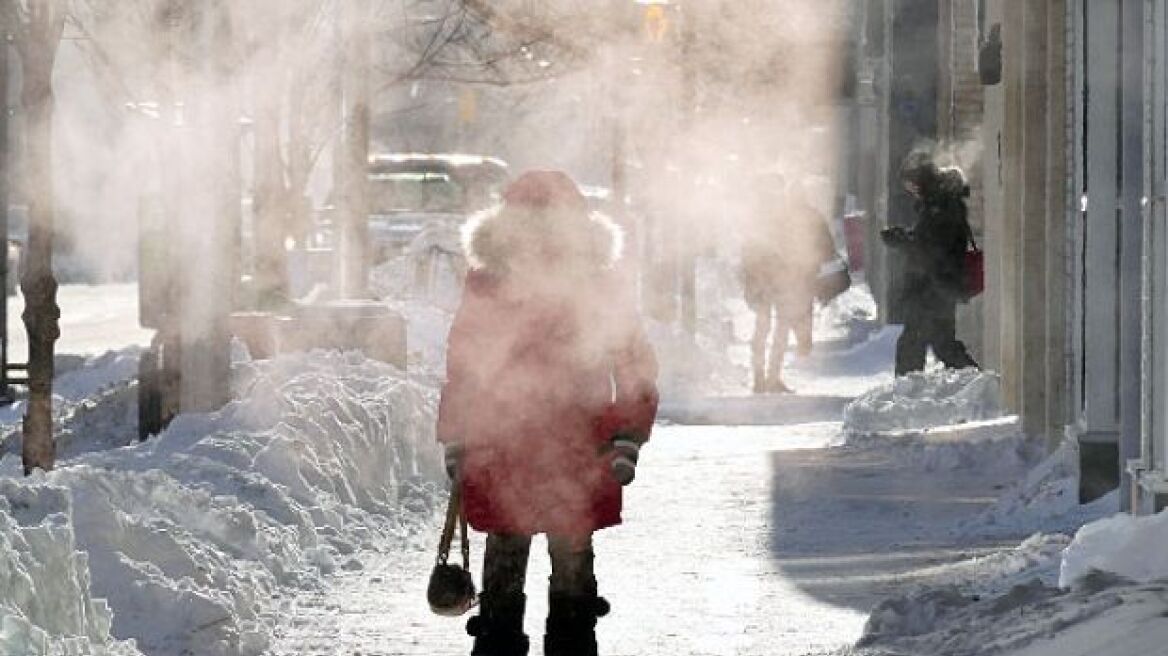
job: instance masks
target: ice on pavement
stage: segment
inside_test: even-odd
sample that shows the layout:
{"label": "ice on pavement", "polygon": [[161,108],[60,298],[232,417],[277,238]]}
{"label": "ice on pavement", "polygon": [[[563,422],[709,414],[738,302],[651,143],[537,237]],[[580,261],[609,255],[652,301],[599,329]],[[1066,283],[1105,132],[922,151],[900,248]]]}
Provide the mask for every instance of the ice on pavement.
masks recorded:
{"label": "ice on pavement", "polygon": [[[314,353],[243,365],[235,372],[239,399],[212,415],[181,415],[161,437],[141,445],[79,457],[47,475],[1,481],[0,557],[10,565],[0,571],[0,642],[9,654],[138,653],[123,646],[112,647],[112,639],[134,639],[142,652],[154,655],[202,654],[217,656],[264,653],[280,612],[280,600],[291,592],[320,586],[324,574],[361,565],[353,555],[411,535],[421,521],[437,512],[442,465],[432,438],[433,392],[406,381],[397,369],[353,354]],[[108,601],[111,615],[95,597]]]}

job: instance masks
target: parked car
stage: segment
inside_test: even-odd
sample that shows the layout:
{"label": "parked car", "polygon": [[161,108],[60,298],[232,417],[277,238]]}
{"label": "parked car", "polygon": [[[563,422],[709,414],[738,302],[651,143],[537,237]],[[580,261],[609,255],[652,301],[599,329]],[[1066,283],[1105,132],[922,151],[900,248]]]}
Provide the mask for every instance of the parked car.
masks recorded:
{"label": "parked car", "polygon": [[[509,176],[507,164],[498,158],[477,155],[400,153],[376,155],[370,158],[369,170],[370,198],[369,233],[369,248],[374,264],[381,263],[405,251],[420,235],[457,229],[470,214],[488,207],[496,202]],[[316,239],[317,243],[335,241],[335,210],[329,207],[323,210],[319,228],[328,236]]]}

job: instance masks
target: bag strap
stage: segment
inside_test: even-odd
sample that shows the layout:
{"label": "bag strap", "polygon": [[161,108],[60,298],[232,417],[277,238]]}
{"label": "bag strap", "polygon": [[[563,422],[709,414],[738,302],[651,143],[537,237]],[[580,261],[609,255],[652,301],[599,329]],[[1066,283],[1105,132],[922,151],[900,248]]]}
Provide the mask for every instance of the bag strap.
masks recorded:
{"label": "bag strap", "polygon": [[981,250],[974,235],[972,225],[966,216],[963,220],[968,241],[968,245],[972,246],[973,251],[979,251]]}
{"label": "bag strap", "polygon": [[467,521],[465,515],[462,511],[461,496],[461,486],[457,480],[453,484],[438,550],[437,563],[443,565],[447,564],[453,542],[456,524],[459,528],[461,544],[461,552],[463,563],[463,568],[469,571],[470,567],[470,548]]}

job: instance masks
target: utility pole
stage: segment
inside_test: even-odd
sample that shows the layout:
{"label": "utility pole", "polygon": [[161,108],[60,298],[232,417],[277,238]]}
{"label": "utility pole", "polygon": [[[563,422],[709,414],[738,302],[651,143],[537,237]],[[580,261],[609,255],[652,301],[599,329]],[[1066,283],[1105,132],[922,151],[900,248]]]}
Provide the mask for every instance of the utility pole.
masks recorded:
{"label": "utility pole", "polygon": [[368,196],[368,170],[371,111],[370,88],[372,11],[368,0],[353,0],[340,3],[343,38],[341,67],[344,125],[341,158],[341,178],[337,200],[337,213],[340,231],[338,258],[339,287],[342,299],[368,298],[369,255],[368,250],[368,219],[370,206]]}

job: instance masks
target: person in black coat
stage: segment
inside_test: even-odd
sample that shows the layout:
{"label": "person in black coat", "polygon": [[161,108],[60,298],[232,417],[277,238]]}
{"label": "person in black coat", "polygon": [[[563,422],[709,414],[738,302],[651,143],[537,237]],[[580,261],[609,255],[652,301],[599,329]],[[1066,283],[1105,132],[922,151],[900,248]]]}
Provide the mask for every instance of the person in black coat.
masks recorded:
{"label": "person in black coat", "polygon": [[924,369],[929,347],[946,367],[958,369],[978,366],[962,342],[956,338],[956,304],[967,300],[965,284],[965,256],[973,241],[966,202],[970,190],[959,168],[939,168],[929,157],[915,156],[907,160],[900,174],[906,191],[914,198],[918,222],[910,228],[895,226],[886,228],[880,233],[886,245],[904,255],[905,271],[900,296],[905,328],[897,343],[896,372],[897,376]]}

